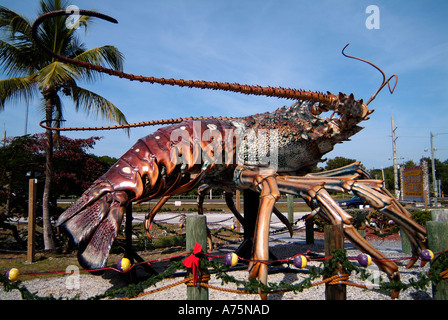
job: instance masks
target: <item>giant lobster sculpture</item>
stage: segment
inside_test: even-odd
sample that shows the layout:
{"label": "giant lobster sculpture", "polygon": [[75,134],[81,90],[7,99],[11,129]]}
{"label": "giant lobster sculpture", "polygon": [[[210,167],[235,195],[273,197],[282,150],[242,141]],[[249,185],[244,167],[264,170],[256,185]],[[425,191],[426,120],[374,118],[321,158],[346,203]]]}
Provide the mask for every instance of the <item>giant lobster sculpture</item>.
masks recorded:
{"label": "giant lobster sculpture", "polygon": [[[368,175],[357,163],[335,170],[310,174],[312,168],[338,143],[345,141],[363,128],[356,124],[367,119],[371,111],[367,106],[387,83],[391,92],[390,81],[395,75],[386,80],[384,73],[368,61],[343,54],[348,57],[363,61],[375,67],[382,73],[383,83],[367,103],[355,99],[353,95],[324,93],[308,91],[215,82],[169,79],[138,76],[117,71],[61,56],[39,44],[45,50],[58,59],[87,68],[129,79],[145,82],[240,92],[247,94],[273,96],[297,100],[290,108],[283,107],[273,112],[238,118],[205,117],[151,121],[141,125],[170,124],[139,140],[69,208],[59,218],[56,224],[68,231],[79,248],[79,262],[87,268],[99,268],[105,265],[112,245],[122,221],[128,203],[160,198],[159,202],[149,215],[150,220],[171,195],[187,192],[199,186],[201,192],[210,187],[220,188],[226,193],[229,206],[235,211],[231,197],[236,189],[251,189],[260,193],[260,200],[253,246],[253,262],[249,267],[250,277],[255,277],[266,284],[268,267],[266,263],[269,253],[269,226],[272,213],[279,214],[274,206],[282,192],[302,197],[313,211],[310,217],[317,214],[334,224],[342,224],[345,236],[362,251],[371,255],[378,266],[392,280],[399,280],[398,267],[359,235],[351,223],[352,218],[333,200],[327,191],[351,192],[363,199],[374,208],[380,210],[397,224],[410,240],[414,257],[418,257],[421,250],[426,249],[426,230],[411,219],[409,214],[383,186],[381,180],[370,180]],[[38,18],[33,26],[33,33],[37,34],[40,22],[51,17],[71,14],[64,10],[47,13]],[[113,18],[92,11],[80,10],[80,14],[98,17],[116,23]],[[334,114],[329,118],[323,119],[318,116],[328,110]],[[202,200],[200,195],[198,211],[202,212]],[[411,259],[409,267],[416,261]],[[398,290],[392,296],[398,296]]]}

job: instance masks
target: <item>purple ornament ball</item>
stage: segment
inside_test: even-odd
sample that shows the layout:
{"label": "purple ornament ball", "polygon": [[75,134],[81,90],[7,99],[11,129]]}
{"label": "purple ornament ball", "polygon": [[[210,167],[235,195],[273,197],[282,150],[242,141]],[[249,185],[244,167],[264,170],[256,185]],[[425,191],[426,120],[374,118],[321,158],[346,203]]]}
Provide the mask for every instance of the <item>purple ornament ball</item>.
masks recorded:
{"label": "purple ornament ball", "polygon": [[229,253],[227,254],[226,254],[224,263],[229,267],[233,267],[237,265],[238,261],[238,256],[234,253]]}
{"label": "purple ornament ball", "polygon": [[293,262],[294,266],[300,269],[303,268],[305,268],[307,264],[307,260],[305,256],[301,255],[297,255],[299,256],[295,256]]}
{"label": "purple ornament ball", "polygon": [[357,260],[360,265],[364,267],[368,267],[370,265],[372,261],[370,255],[362,253],[357,256]]}
{"label": "purple ornament ball", "polygon": [[431,261],[434,257],[434,255],[432,251],[428,249],[424,249],[426,250],[422,250],[420,254],[420,258],[424,261]]}

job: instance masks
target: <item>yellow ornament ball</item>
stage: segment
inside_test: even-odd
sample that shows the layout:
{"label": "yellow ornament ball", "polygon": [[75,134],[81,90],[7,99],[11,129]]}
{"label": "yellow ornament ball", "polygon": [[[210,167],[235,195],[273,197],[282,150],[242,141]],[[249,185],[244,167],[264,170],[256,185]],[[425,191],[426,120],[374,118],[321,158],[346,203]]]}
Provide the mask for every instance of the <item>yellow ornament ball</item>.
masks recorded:
{"label": "yellow ornament ball", "polygon": [[122,271],[125,272],[129,270],[131,266],[131,264],[130,260],[126,258],[122,258],[117,264],[117,268]]}
{"label": "yellow ornament ball", "polygon": [[20,275],[20,271],[16,268],[12,268],[6,273],[6,277],[12,282],[17,281]]}

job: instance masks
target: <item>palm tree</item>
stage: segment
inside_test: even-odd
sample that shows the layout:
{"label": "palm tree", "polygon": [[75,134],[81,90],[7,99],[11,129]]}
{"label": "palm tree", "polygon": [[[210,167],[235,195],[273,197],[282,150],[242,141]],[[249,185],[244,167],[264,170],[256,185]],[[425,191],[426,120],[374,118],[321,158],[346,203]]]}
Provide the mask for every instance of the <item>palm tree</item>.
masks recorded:
{"label": "palm tree", "polygon": [[[7,8],[0,6],[0,66],[8,79],[0,80],[0,111],[4,110],[6,103],[14,101],[28,101],[39,93],[43,98],[43,109],[47,125],[58,126],[63,118],[61,94],[70,97],[73,101],[76,110],[81,110],[89,114],[101,115],[105,119],[121,124],[127,123],[125,116],[116,106],[103,97],[77,85],[80,80],[89,81],[96,80],[100,76],[98,72],[81,68],[58,61],[42,52],[33,42],[31,30],[32,23],[26,18]],[[76,35],[75,29],[66,27],[66,17],[58,17],[42,23],[38,35],[42,42],[49,48],[62,55],[122,71],[124,58],[117,48],[109,45],[87,50],[84,45]],[[51,250],[55,248],[50,220],[49,207],[51,187],[53,143],[54,139],[52,130],[47,129],[46,164],[45,183],[43,199],[44,241],[46,250]],[[40,15],[55,10],[67,8],[68,4],[63,0],[40,0]],[[90,18],[82,15],[78,21],[80,26],[86,28]]]}

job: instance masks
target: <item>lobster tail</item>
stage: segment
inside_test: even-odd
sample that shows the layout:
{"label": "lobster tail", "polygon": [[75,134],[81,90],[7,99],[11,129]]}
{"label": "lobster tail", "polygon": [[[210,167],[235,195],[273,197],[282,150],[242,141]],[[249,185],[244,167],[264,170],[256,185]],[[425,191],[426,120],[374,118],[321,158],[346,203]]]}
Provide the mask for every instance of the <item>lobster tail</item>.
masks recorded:
{"label": "lobster tail", "polygon": [[100,178],[69,208],[59,217],[56,226],[60,226],[70,235],[74,242],[79,246],[78,257],[79,262],[83,267],[88,269],[101,268],[105,266],[111,246],[118,233],[129,198],[126,192],[122,191],[114,191],[110,185],[104,178]]}

